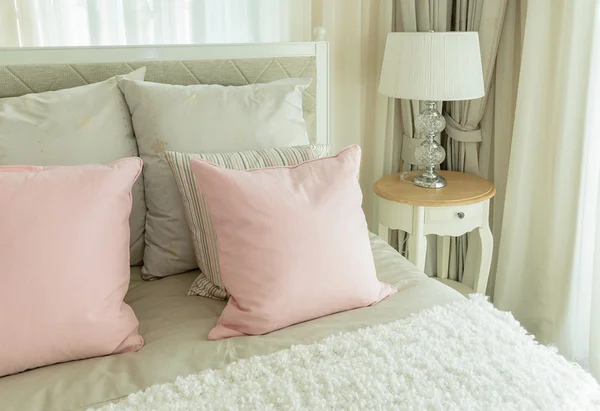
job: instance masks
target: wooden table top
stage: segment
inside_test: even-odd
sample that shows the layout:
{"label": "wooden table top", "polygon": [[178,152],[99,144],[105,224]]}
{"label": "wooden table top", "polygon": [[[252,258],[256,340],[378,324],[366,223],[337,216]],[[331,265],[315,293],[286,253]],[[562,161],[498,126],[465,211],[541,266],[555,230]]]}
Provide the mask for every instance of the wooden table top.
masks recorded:
{"label": "wooden table top", "polygon": [[490,181],[474,175],[458,172],[441,170],[437,172],[447,180],[447,186],[440,189],[421,188],[412,183],[413,176],[423,171],[412,171],[402,180],[399,173],[386,176],[376,182],[373,188],[375,193],[382,198],[392,201],[415,206],[425,206],[436,207],[472,204],[487,200],[495,195],[496,191],[494,186]]}

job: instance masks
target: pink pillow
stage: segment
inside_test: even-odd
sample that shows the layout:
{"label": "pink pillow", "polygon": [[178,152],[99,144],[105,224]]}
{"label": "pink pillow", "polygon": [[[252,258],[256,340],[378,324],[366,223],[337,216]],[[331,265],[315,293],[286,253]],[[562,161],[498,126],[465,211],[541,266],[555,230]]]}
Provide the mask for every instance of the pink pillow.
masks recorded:
{"label": "pink pillow", "polygon": [[280,167],[240,171],[225,169],[199,159],[191,159],[191,166],[199,192],[203,192],[216,238],[218,261],[223,282],[231,297],[216,326],[209,334],[208,339],[215,340],[235,336],[264,334],[293,324],[338,312],[372,305],[395,292],[394,288],[377,280],[366,221],[361,207],[362,195],[358,180],[361,153],[359,146],[350,146],[335,156],[305,162],[294,167]]}
{"label": "pink pillow", "polygon": [[137,350],[144,344],[138,332],[138,322],[131,308],[123,302],[129,283],[129,217],[131,210],[131,189],[143,166],[140,158],[128,158],[106,165],[58,167],[1,166],[0,174],[0,376],[54,363]]}

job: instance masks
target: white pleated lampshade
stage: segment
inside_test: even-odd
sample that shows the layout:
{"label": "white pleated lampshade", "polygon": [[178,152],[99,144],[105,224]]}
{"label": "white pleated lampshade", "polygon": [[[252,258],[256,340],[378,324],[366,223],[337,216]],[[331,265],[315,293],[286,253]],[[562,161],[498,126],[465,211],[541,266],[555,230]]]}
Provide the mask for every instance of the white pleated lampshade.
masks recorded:
{"label": "white pleated lampshade", "polygon": [[467,100],[483,97],[485,95],[478,35],[478,32],[404,32],[388,34],[385,50],[379,88],[379,92],[387,96],[405,99],[440,101]]}

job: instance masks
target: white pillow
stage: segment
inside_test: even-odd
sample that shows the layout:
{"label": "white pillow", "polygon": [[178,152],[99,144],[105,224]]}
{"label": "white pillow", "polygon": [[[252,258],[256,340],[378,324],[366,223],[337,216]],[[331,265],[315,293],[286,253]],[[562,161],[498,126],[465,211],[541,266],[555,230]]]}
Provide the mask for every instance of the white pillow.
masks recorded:
{"label": "white pillow", "polygon": [[122,79],[119,83],[130,109],[140,154],[144,162],[144,181],[147,206],[146,243],[142,273],[144,278],[163,277],[197,268],[193,245],[181,197],[165,155],[166,150],[179,152],[202,153],[236,151],[305,145],[309,143],[302,107],[302,94],[304,89],[310,85],[312,79],[286,79],[264,84],[255,84],[243,86],[198,85],[186,86],[170,85]]}
{"label": "white pillow", "polygon": [[[117,78],[113,77],[105,81],[72,88],[25,95],[18,97],[0,99],[0,165],[36,165],[40,166],[98,164],[105,164],[124,157],[139,156],[127,104],[117,84]],[[143,181],[140,177],[132,189],[133,205],[130,220],[130,261],[132,265],[141,263],[144,248],[145,206]],[[144,80],[145,66],[126,75],[116,77],[134,80]]]}

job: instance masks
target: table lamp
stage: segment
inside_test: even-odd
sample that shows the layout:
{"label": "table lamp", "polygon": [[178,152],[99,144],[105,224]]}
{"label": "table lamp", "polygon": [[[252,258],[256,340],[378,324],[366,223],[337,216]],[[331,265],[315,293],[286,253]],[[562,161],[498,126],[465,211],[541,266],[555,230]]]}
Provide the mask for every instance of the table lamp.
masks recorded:
{"label": "table lamp", "polygon": [[415,149],[415,157],[419,165],[425,168],[424,172],[415,176],[413,182],[418,186],[428,188],[443,188],[447,181],[435,171],[436,166],[442,163],[445,158],[445,150],[435,139],[436,135],[444,130],[446,123],[445,118],[436,110],[436,101],[451,101],[476,99],[484,96],[484,86],[478,36],[478,32],[403,32],[388,34],[384,55],[379,87],[379,92],[390,97],[415,100],[424,100],[424,108],[415,120],[415,128],[417,132],[424,134],[426,140]]}

